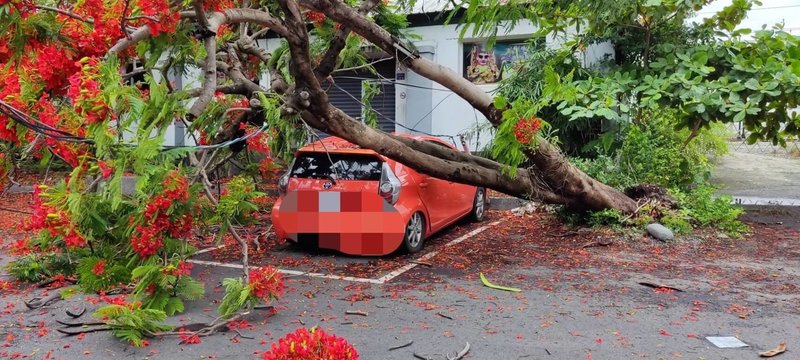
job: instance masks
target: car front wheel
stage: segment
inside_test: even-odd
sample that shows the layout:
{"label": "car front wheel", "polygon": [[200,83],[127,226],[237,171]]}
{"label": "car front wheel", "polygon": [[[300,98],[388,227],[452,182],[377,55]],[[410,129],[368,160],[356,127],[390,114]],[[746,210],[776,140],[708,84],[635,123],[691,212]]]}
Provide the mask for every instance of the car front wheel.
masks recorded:
{"label": "car front wheel", "polygon": [[425,238],[425,221],[423,216],[420,212],[416,212],[411,217],[406,227],[403,244],[405,249],[408,253],[416,253],[422,249]]}

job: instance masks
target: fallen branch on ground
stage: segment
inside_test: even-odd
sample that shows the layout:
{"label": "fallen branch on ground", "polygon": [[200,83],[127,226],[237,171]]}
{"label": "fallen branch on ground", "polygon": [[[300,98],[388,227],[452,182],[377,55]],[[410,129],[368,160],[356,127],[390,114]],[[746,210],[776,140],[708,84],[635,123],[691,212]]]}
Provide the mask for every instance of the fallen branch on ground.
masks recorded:
{"label": "fallen branch on ground", "polygon": [[428,267],[432,267],[433,266],[431,263],[422,261],[413,260],[409,262],[411,263]]}
{"label": "fallen branch on ground", "polygon": [[68,336],[72,336],[81,334],[85,333],[89,333],[107,331],[111,331],[112,329],[106,326],[101,327],[93,328],[86,328],[74,329],[70,328],[64,329],[55,329],[60,333],[64,334]]}
{"label": "fallen branch on ground", "polygon": [[683,292],[683,290],[678,288],[661,284],[657,284],[648,282],[639,282],[638,284],[649,287],[657,289],[659,288],[664,289],[675,290],[673,291]]}
{"label": "fallen branch on ground", "polygon": [[54,277],[53,277],[46,279],[37,283],[36,286],[40,288],[43,288],[48,286],[59,281],[64,281],[65,283],[69,283],[73,285],[77,283],[77,279],[68,278],[58,279]]}
{"label": "fallen branch on ground", "polygon": [[344,314],[349,315],[353,315],[368,316],[368,314],[367,312],[359,311],[354,311],[348,310],[344,312],[346,313]]}
{"label": "fallen branch on ground", "polygon": [[401,345],[393,346],[388,349],[388,351],[391,351],[407,347],[412,345],[413,344],[413,340]]}
{"label": "fallen branch on ground", "polygon": [[81,322],[71,323],[59,320],[56,320],[57,323],[69,328],[72,327],[93,326],[106,325],[106,323],[104,322]]}
{"label": "fallen branch on ground", "polygon": [[438,316],[452,320],[454,319],[452,317],[447,315],[440,312],[437,312],[436,315],[438,315]]}

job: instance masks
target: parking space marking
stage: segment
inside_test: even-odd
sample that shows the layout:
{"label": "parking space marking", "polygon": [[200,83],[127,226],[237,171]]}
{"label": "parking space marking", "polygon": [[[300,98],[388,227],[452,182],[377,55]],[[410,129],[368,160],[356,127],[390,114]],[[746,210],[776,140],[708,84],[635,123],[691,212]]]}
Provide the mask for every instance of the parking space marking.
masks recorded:
{"label": "parking space marking", "polygon": [[[279,269],[277,271],[283,274],[297,276],[304,276],[318,278],[322,278],[355,282],[359,282],[377,284],[383,284],[376,279],[362,278],[328,274],[308,272],[286,269]],[[186,261],[194,264],[212,266],[224,267],[238,269],[242,269],[242,264],[215,262],[217,261],[210,261],[190,259]],[[257,266],[252,266],[252,268],[260,268]]]}
{"label": "parking space marking", "polygon": [[[451,241],[445,244],[444,247],[452,246],[462,242],[484,231],[490,227],[495,226],[501,222],[497,221],[478,228]],[[399,268],[377,279],[382,283],[382,284],[388,282],[419,265],[418,263],[410,263]],[[413,261],[424,261],[432,258],[439,254],[438,249],[421,256]]]}
{"label": "parking space marking", "polygon": [[[419,265],[418,263],[409,263],[382,276],[376,279],[345,276],[329,274],[308,272],[286,269],[277,269],[280,273],[295,276],[304,276],[318,278],[375,284],[384,284],[388,282]],[[501,222],[496,220],[495,222],[482,226],[443,245],[446,248],[462,242]],[[190,259],[186,261],[194,264],[241,269],[243,268],[241,264],[216,262],[203,260]],[[439,254],[439,250],[434,250],[423,255],[412,261],[424,261],[430,259]],[[195,255],[212,251],[225,247],[225,244],[215,247],[199,250]],[[256,265],[252,268],[259,268]]]}

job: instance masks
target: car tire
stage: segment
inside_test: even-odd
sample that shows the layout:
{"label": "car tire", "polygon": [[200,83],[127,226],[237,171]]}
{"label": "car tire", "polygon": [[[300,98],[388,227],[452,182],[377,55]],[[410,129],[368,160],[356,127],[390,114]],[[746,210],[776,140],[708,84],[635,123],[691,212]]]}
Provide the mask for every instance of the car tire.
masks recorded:
{"label": "car tire", "polygon": [[408,223],[407,223],[403,240],[403,248],[408,253],[414,253],[418,252],[423,248],[425,237],[425,218],[421,212],[415,212],[410,218]]}
{"label": "car tire", "polygon": [[475,222],[481,222],[485,217],[487,204],[486,199],[486,190],[483,188],[478,188],[475,194],[473,202],[473,207],[470,214],[470,219]]}

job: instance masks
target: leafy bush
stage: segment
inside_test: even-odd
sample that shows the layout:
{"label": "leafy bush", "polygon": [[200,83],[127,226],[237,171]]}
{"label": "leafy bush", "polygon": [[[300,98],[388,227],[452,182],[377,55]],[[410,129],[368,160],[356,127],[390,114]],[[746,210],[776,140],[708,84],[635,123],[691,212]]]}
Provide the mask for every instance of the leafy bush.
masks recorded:
{"label": "leafy bush", "polygon": [[732,205],[730,196],[713,197],[714,188],[707,182],[712,166],[711,158],[727,153],[726,130],[722,125],[700,130],[690,142],[686,143],[690,136],[690,130],[676,131],[673,126],[675,118],[670,110],[657,113],[645,113],[641,123],[628,126],[620,145],[614,153],[601,155],[594,159],[571,159],[577,167],[598,180],[621,190],[639,184],[651,184],[666,188],[675,199],[680,209],[676,210],[661,206],[644,206],[636,218],[623,217],[617,212],[609,210],[569,218],[570,221],[586,223],[593,226],[617,224],[643,226],[652,221],[660,221],[666,226],[678,233],[687,233],[695,226],[711,226],[736,236],[747,230],[746,226],[737,220],[742,210]]}
{"label": "leafy bush", "polygon": [[738,236],[747,231],[747,226],[740,222],[738,218],[743,212],[742,208],[731,205],[732,199],[730,196],[722,196],[714,197],[713,192],[715,189],[706,183],[689,192],[672,191],[672,195],[676,198],[680,206],[680,210],[677,210],[678,216],[672,216],[668,219],[674,226],[678,226],[677,230],[686,230],[685,225],[682,229],[679,218],[696,226],[707,226],[716,228],[734,236]]}
{"label": "leafy bush", "polygon": [[74,265],[70,263],[66,256],[54,253],[45,253],[41,254],[35,253],[31,253],[16,258],[5,266],[9,274],[21,281],[36,282],[44,280],[58,274],[69,275],[73,274],[75,270]]}
{"label": "leafy bush", "polygon": [[668,110],[658,114],[646,114],[639,125],[633,124],[628,126],[618,150],[612,155],[601,155],[594,159],[573,159],[573,163],[583,171],[608,185],[622,189],[638,184],[647,183],[669,188],[689,189],[698,184],[706,183],[712,167],[709,157],[719,156],[727,153],[727,144],[725,138],[724,126],[698,130],[698,135],[687,144],[690,134],[689,130],[676,131],[673,127],[674,117]]}

